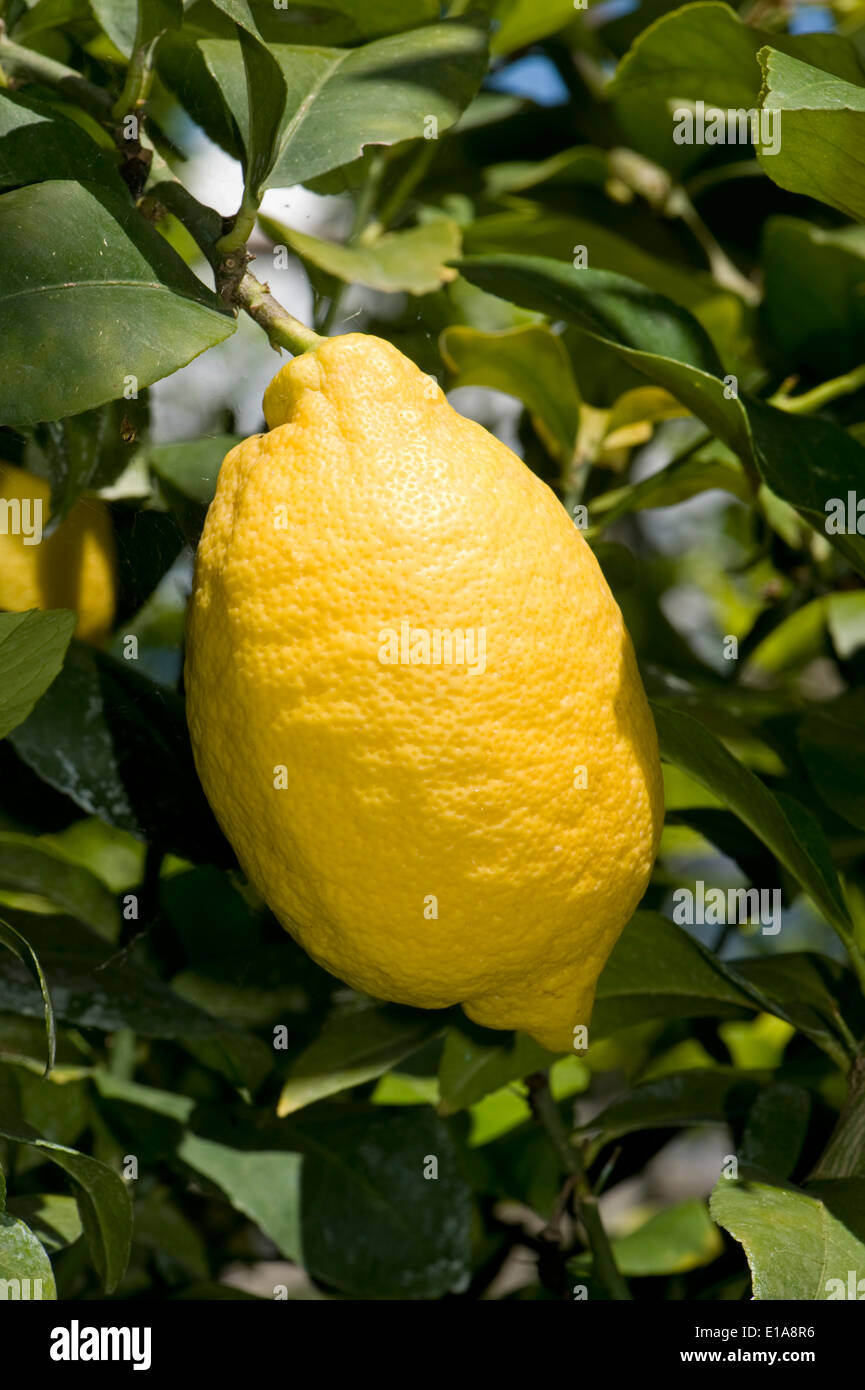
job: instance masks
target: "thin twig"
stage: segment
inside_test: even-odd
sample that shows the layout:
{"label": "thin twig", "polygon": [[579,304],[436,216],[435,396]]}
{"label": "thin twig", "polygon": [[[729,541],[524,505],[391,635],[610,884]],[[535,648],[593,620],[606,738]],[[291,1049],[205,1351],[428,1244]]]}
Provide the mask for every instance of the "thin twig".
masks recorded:
{"label": "thin twig", "polygon": [[599,1207],[579,1151],[573,1146],[550,1091],[546,1072],[537,1072],[526,1078],[532,1112],[537,1122],[545,1132],[566,1173],[573,1177],[573,1188],[579,1212],[593,1256],[595,1273],[612,1300],[631,1301],[631,1295],[626,1282],[619,1271],[601,1217]]}

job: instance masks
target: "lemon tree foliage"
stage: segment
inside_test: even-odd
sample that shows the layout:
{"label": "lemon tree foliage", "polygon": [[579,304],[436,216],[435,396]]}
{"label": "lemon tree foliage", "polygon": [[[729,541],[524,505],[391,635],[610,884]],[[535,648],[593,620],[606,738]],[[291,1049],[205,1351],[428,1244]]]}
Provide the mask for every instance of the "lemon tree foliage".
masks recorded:
{"label": "lemon tree foliage", "polygon": [[865,1297],[865,174],[865,19],[856,5],[750,11],[715,0],[588,7],[523,0],[316,0],[283,8],[262,0],[5,0],[0,38],[0,1287],[52,1299],[569,1300],[833,1300]]}

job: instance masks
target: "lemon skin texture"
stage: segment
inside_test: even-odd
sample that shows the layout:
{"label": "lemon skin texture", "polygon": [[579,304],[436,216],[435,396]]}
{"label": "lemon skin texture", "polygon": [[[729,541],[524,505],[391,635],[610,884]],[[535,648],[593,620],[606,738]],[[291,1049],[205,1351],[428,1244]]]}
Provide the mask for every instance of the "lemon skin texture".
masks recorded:
{"label": "lemon skin texture", "polygon": [[[224,460],[200,545],[188,623],[186,678],[189,726],[198,769],[207,796],[245,871],[282,923],[316,961],[350,985],[375,997],[430,1009],[461,1003],[470,1018],[491,1028],[524,1030],[552,1051],[571,1050],[575,1025],[588,1024],[598,974],[646,887],[662,822],[662,789],[655,731],[620,611],[589,548],[552,492],[501,442],[451,408],[439,387],[391,345],[374,337],[352,333],[328,340],[284,366],[264,395],[268,431],[236,446]],[[383,632],[399,632],[404,621],[414,630],[484,630],[485,664],[382,661]]]}
{"label": "lemon skin texture", "polygon": [[[34,609],[68,608],[78,612],[76,636],[92,643],[102,643],[112,627],[116,600],[116,558],[110,516],[106,504],[95,498],[79,498],[56,532],[36,544],[26,544],[22,534],[0,534],[0,609],[19,612]],[[48,482],[15,466],[0,461],[0,499],[41,501],[43,528],[50,517],[50,488]]]}

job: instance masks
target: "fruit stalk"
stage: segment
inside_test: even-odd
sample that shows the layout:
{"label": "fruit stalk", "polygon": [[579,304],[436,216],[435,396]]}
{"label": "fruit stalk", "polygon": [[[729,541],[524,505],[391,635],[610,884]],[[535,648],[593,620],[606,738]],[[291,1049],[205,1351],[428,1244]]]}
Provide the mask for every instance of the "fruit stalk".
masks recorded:
{"label": "fruit stalk", "polygon": [[271,294],[268,285],[259,281],[246,270],[236,282],[231,282],[231,298],[236,305],[243,308],[265,331],[274,348],[285,348],[293,354],[298,355],[318,346],[324,339],[288,312]]}

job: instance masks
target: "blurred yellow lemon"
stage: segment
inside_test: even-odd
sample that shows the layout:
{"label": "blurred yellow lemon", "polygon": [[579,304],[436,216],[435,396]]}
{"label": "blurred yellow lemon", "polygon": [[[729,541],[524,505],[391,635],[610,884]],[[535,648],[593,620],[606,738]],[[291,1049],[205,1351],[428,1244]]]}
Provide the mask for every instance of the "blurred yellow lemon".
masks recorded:
{"label": "blurred yellow lemon", "polygon": [[78,612],[77,637],[96,643],[103,641],[110,629],[114,615],[116,596],[115,552],[110,517],[105,504],[98,499],[80,498],[56,532],[42,540],[41,533],[49,518],[50,488],[48,482],[15,466],[0,462],[0,549],[0,609],[15,611],[38,609],[69,608]]}

